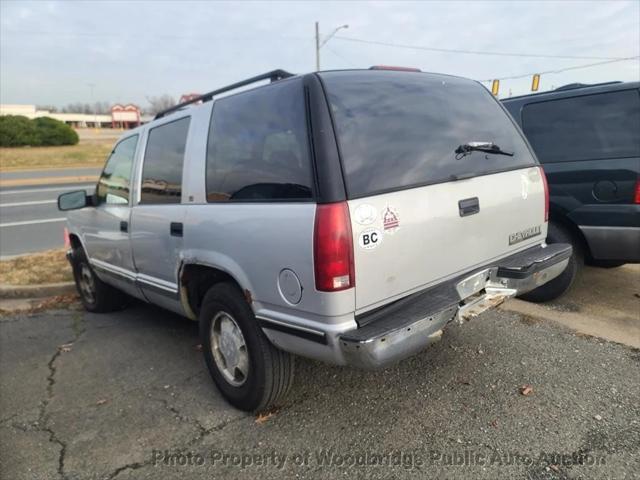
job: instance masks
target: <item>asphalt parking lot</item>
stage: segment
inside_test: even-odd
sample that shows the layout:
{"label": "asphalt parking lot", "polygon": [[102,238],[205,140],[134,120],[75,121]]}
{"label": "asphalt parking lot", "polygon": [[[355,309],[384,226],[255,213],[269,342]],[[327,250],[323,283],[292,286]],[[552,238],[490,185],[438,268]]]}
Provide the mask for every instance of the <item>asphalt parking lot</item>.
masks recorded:
{"label": "asphalt parking lot", "polygon": [[[120,313],[105,315],[63,310],[0,317],[0,477],[9,479],[308,478],[321,477],[339,478],[490,478],[563,479],[640,478],[640,353],[639,349],[573,331],[540,315],[503,310],[490,311],[464,325],[450,327],[442,341],[421,354],[382,372],[365,372],[298,359],[294,389],[286,404],[259,417],[234,410],[222,400],[206,372],[195,324],[156,308],[138,304]],[[627,285],[627,317],[640,323],[637,285]],[[614,270],[604,274],[634,278],[638,270]],[[571,300],[547,308],[552,312],[566,311]],[[600,313],[591,306],[582,310],[597,317]],[[525,384],[532,389],[527,396],[520,392]]]}

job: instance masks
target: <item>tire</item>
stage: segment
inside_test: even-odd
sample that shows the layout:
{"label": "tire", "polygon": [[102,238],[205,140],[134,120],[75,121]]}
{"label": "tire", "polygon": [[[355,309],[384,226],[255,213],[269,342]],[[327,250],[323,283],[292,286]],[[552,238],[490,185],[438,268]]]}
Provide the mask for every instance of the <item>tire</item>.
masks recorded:
{"label": "tire", "polygon": [[563,295],[572,285],[578,273],[584,264],[583,254],[580,246],[576,240],[566,228],[550,221],[548,229],[547,243],[551,244],[556,243],[568,243],[572,245],[573,251],[566,268],[559,276],[539,287],[518,297],[524,300],[537,303],[551,301]]}
{"label": "tire", "polygon": [[82,248],[74,250],[71,262],[76,288],[84,308],[88,311],[96,313],[105,313],[122,309],[128,304],[128,297],[122,292],[100,280],[91,267],[84,251]]}
{"label": "tire", "polygon": [[626,262],[615,261],[609,260],[593,260],[588,264],[595,267],[608,269],[612,268],[616,268],[626,264]]}
{"label": "tire", "polygon": [[199,318],[201,343],[206,363],[213,380],[224,397],[230,404],[243,411],[261,411],[277,404],[284,399],[291,387],[294,374],[294,360],[293,356],[274,347],[266,337],[259,326],[251,309],[239,289],[231,283],[220,283],[215,285],[206,293],[200,309]]}

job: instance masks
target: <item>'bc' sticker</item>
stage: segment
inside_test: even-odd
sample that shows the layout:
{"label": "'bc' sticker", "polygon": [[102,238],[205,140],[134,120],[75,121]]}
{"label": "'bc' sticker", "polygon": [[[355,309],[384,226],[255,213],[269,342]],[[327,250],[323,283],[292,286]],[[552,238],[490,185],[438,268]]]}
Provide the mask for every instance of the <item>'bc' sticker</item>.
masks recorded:
{"label": "'bc' sticker", "polygon": [[383,237],[379,229],[372,228],[368,228],[361,232],[359,239],[359,246],[364,249],[372,249],[377,247],[382,241]]}

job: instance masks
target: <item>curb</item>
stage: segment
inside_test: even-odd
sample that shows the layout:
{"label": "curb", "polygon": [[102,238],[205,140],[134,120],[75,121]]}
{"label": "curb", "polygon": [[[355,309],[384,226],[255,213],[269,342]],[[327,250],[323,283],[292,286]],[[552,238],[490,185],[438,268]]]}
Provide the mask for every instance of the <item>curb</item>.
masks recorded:
{"label": "curb", "polygon": [[14,285],[0,284],[0,299],[36,298],[42,298],[66,294],[75,292],[75,282],[61,282],[59,283],[55,283],[39,285]]}

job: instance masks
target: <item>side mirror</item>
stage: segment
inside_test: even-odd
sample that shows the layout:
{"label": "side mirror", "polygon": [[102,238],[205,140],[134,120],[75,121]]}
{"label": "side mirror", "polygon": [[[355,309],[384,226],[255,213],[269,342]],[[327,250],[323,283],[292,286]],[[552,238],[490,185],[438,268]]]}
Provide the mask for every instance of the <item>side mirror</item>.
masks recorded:
{"label": "side mirror", "polygon": [[83,208],[92,204],[91,199],[87,197],[86,191],[82,190],[65,193],[58,196],[58,209],[61,211],[74,210]]}

